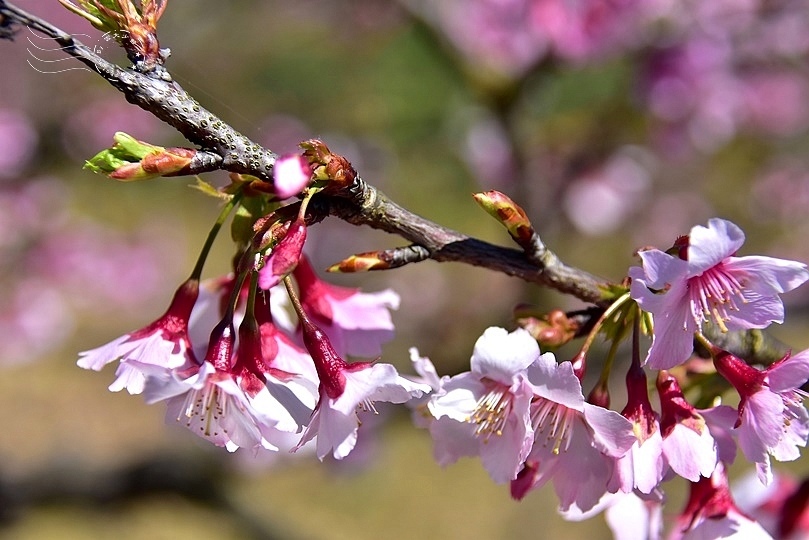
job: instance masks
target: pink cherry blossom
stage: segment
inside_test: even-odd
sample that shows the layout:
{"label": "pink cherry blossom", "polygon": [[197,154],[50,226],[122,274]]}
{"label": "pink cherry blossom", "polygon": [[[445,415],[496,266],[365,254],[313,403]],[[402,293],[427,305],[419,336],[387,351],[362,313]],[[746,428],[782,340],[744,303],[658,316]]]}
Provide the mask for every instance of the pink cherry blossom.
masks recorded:
{"label": "pink cherry blossom", "polygon": [[418,376],[405,376],[411,381],[429,386],[431,390],[429,394],[426,394],[419,398],[414,398],[408,402],[408,406],[413,412],[412,418],[415,425],[421,428],[427,428],[435,419],[429,409],[428,404],[431,399],[442,396],[447,392],[444,388],[445,384],[450,380],[449,376],[439,376],[435,367],[429,358],[425,357],[421,357],[418,351],[415,347],[411,347],[409,351],[411,362]]}
{"label": "pink cherry blossom", "polygon": [[757,474],[751,473],[733,481],[731,490],[739,508],[752,518],[759,522],[764,529],[774,537],[792,540],[799,540],[809,538],[809,507],[806,503],[806,496],[809,491],[809,479],[805,478],[801,482],[790,476],[782,474],[775,474],[773,482],[766,486],[757,479]]}
{"label": "pink cherry blossom", "polygon": [[283,199],[291,197],[298,194],[307,186],[311,179],[312,173],[311,168],[307,160],[300,155],[296,154],[288,154],[279,157],[275,163],[273,171],[273,185],[279,198]]}
{"label": "pink cherry blossom", "polygon": [[523,469],[511,485],[512,496],[520,500],[531,490],[552,481],[563,512],[574,505],[583,513],[594,507],[605,493],[618,491],[620,485],[612,481],[616,459],[622,457],[636,441],[631,422],[616,412],[586,402],[582,393],[581,384],[570,362],[557,363],[552,355],[544,355],[528,369],[528,380],[534,385],[536,393],[531,409],[535,441]]}
{"label": "pink cherry blossom", "polygon": [[772,538],[760,525],[742,513],[735,504],[730,491],[724,466],[720,464],[710,478],[701,477],[699,481],[692,483],[688,501],[669,536],[669,540],[707,540],[719,538],[741,540],[763,540]]}
{"label": "pink cherry blossom", "polygon": [[605,519],[616,540],[658,540],[662,537],[663,521],[662,500],[646,500],[633,493],[620,493],[614,494],[615,500],[605,511]]}
{"label": "pink cherry blossom", "polygon": [[809,378],[809,351],[804,351],[793,356],[787,356],[761,371],[757,370],[726,351],[716,350],[714,354],[714,363],[719,373],[735,387],[741,398],[736,426],[740,446],[746,458],[756,464],[760,480],[767,485],[772,479],[770,456],[779,461],[793,461],[800,457],[799,447],[805,447],[809,438],[809,414],[803,404],[806,393],[799,389]]}
{"label": "pink cherry blossom", "polygon": [[723,331],[766,327],[773,322],[783,323],[784,311],[779,294],[790,291],[809,279],[809,272],[803,263],[761,256],[736,257],[735,253],[744,242],[744,232],[731,222],[720,219],[711,219],[707,227],[695,226],[685,239],[678,240],[679,257],[654,249],[638,252],[644,266],[630,268],[629,274],[632,279],[631,294],[643,309],[653,314],[655,325],[653,340],[646,361],[653,369],[668,369],[685,361],[693,350],[693,336],[707,320]]}
{"label": "pink cherry blossom", "polygon": [[638,352],[627,373],[626,380],[628,400],[621,414],[632,422],[636,440],[626,454],[617,459],[615,476],[621,483],[620,489],[626,493],[636,489],[641,493],[649,494],[659,485],[667,469],[663,455],[663,443],[659,416],[652,408],[648,395],[647,378],[639,363],[639,356]]}
{"label": "pink cherry blossom", "polygon": [[[263,408],[264,424],[270,424],[275,430],[283,432],[299,432],[307,422],[314,408],[315,396],[305,377],[280,369],[275,361],[278,353],[277,342],[265,339],[255,317],[246,316],[239,329],[239,342],[229,371],[234,375],[239,386],[249,400],[255,400],[259,395],[267,391],[272,399],[278,402],[278,406],[267,407]],[[262,302],[257,302],[256,311],[269,313],[268,306]],[[264,397],[265,403],[271,401]]]}
{"label": "pink cherry blossom", "polygon": [[146,365],[141,368],[147,375],[144,393],[147,403],[167,401],[167,422],[182,424],[194,433],[218,446],[223,446],[232,452],[239,448],[278,450],[272,441],[278,431],[289,432],[299,431],[299,422],[293,408],[303,406],[292,393],[271,393],[248,365],[254,349],[245,347],[241,357],[234,357],[235,333],[230,319],[226,318],[213,329],[204,362],[182,370],[165,370]]}
{"label": "pink cherry blossom", "polygon": [[394,403],[404,403],[429,391],[429,386],[412,382],[400,376],[391,364],[358,363],[348,364],[335,351],[324,332],[314,325],[304,313],[299,313],[303,334],[304,343],[314,361],[320,381],[318,403],[307,426],[294,452],[316,437],[317,455],[322,461],[329,452],[338,460],[346,457],[356,445],[359,424],[358,409],[376,412],[373,403],[379,401]]}
{"label": "pink cherry blossom", "polygon": [[326,333],[332,345],[340,356],[355,356],[365,358],[376,358],[382,353],[381,345],[394,337],[394,327],[390,313],[390,309],[398,309],[400,300],[399,296],[390,289],[375,293],[364,293],[357,289],[335,286],[319,279],[307,258],[303,256],[294,272],[294,276],[300,288],[300,298],[304,311],[317,322],[318,326]]}
{"label": "pink cherry blossom", "polygon": [[[428,404],[429,411],[437,420],[430,425],[430,431],[435,443],[435,457],[441,466],[452,463],[462,456],[479,455],[484,466],[495,482],[502,483],[514,480],[531,448],[534,437],[529,407],[535,391],[526,376],[526,369],[540,358],[540,350],[536,341],[524,328],[508,333],[504,328],[490,327],[476,342],[471,360],[471,371],[454,376],[442,384],[442,393],[434,396]],[[555,362],[551,353],[546,353],[551,362]]]}
{"label": "pink cherry blossom", "polygon": [[661,425],[664,434],[663,445],[663,453],[668,464],[675,473],[693,482],[698,481],[700,477],[710,477],[719,461],[718,445],[704,417],[685,398],[676,379],[664,371],[660,371],[656,383],[660,397],[662,414]]}
{"label": "pink cherry blossom", "polygon": [[275,446],[263,437],[261,426],[262,415],[258,412],[268,394],[266,390],[249,400],[232,375],[218,370],[208,361],[201,366],[180,374],[173,371],[150,374],[147,380],[144,394],[148,404],[166,400],[168,406],[166,417],[168,423],[180,423],[197,435],[232,452],[239,448],[278,450]]}
{"label": "pink cherry blossom", "polygon": [[199,293],[199,281],[190,278],[178,288],[168,309],[164,315],[144,328],[122,336],[98,348],[79,353],[80,357],[77,363],[82,368],[100,371],[106,364],[120,360],[115,379],[108,389],[112,391],[119,391],[125,387],[130,394],[138,394],[143,392],[145,379],[142,366],[149,365],[168,370],[196,365],[188,332],[189,318]]}
{"label": "pink cherry blossom", "polygon": [[271,370],[277,370],[294,375],[294,385],[299,385],[312,395],[311,408],[313,409],[318,394],[317,390],[319,382],[315,366],[309,354],[295,343],[292,338],[276,325],[271,318],[269,307],[261,301],[256,303],[256,316],[263,354],[263,363]]}

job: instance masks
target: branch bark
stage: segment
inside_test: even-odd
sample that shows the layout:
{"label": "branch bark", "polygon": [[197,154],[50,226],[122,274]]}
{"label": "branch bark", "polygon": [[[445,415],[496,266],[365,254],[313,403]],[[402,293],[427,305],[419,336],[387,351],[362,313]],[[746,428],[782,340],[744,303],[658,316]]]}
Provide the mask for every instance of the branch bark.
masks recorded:
{"label": "branch bark", "polygon": [[[439,225],[401,207],[359,177],[343,194],[319,197],[318,204],[311,205],[310,222],[318,221],[330,214],[356,225],[365,225],[397,235],[428,251],[431,259],[441,262],[460,262],[504,273],[572,295],[586,302],[601,305],[606,304],[604,288],[609,283],[580,269],[566,265],[555,257],[549,257],[550,264],[538,264],[520,251],[487,243]],[[69,54],[96,72],[124,95],[128,101],[151,113],[176,129],[188,140],[210,155],[201,170],[219,169],[246,174],[270,180],[276,154],[252,141],[200,105],[164,71],[158,74],[122,68],[108,62],[71,35],[7,2],[0,0],[0,26],[22,25],[53,39]]]}

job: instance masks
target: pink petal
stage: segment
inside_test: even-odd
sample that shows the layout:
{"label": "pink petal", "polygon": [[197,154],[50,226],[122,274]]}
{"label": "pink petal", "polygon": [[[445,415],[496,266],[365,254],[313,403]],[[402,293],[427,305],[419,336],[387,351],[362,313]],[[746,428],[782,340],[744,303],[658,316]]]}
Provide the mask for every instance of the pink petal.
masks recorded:
{"label": "pink petal", "polygon": [[517,373],[523,371],[539,357],[540,353],[539,347],[535,339],[525,329],[518,329],[513,332],[509,333],[503,328],[491,327],[485,330],[475,344],[471,362],[471,368],[472,372],[509,386],[514,382],[514,378]]}
{"label": "pink petal", "polygon": [[309,183],[311,179],[312,171],[306,159],[299,155],[293,154],[289,154],[279,157],[276,161],[273,170],[273,182],[275,190],[278,196],[283,199],[296,195],[302,191]]}
{"label": "pink petal", "polygon": [[721,219],[715,218],[708,221],[708,228],[699,225],[692,228],[689,237],[688,259],[690,276],[698,275],[721,262],[728,257],[732,256],[743,244],[745,239],[744,234],[740,228],[731,222]]}
{"label": "pink petal", "polygon": [[741,258],[731,257],[724,262],[724,267],[735,274],[747,276],[745,287],[765,296],[773,295],[791,291],[809,280],[809,272],[805,264],[799,262],[762,256],[746,256]]}

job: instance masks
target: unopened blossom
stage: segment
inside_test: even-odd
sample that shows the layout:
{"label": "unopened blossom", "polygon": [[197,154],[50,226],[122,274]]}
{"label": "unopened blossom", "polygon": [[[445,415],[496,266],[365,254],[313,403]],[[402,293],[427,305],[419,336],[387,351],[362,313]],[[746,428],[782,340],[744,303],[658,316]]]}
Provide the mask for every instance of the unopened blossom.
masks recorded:
{"label": "unopened blossom", "polygon": [[390,309],[398,309],[400,301],[398,294],[389,289],[374,293],[364,293],[357,289],[336,286],[319,279],[307,258],[302,257],[293,273],[300,290],[300,300],[304,310],[326,334],[339,355],[372,358],[378,357],[382,351],[381,345],[394,337],[394,327],[390,313]]}
{"label": "unopened blossom", "polygon": [[747,459],[756,463],[759,479],[767,485],[772,479],[770,456],[779,461],[793,461],[800,457],[800,447],[805,447],[809,438],[809,414],[803,404],[806,393],[799,388],[809,379],[809,351],[804,351],[792,356],[788,355],[761,371],[752,367],[737,357],[725,351],[717,349],[712,351],[717,371],[735,387],[741,399],[738,409],[738,417],[735,427],[741,449]]}
{"label": "unopened blossom", "polygon": [[699,481],[690,484],[691,488],[686,506],[678,518],[668,540],[703,540],[716,539],[753,540],[768,540],[772,538],[760,525],[741,512],[734,502],[730,491],[724,466],[720,464],[710,478],[701,477]]}
{"label": "unopened blossom", "polygon": [[361,362],[348,364],[335,351],[324,332],[312,323],[306,316],[299,313],[303,334],[303,341],[315,364],[320,381],[318,403],[295,451],[317,436],[316,453],[322,461],[330,452],[335,459],[344,459],[356,446],[359,423],[358,411],[362,409],[375,412],[374,402],[404,403],[429,391],[429,386],[412,382],[400,376],[391,364]]}
{"label": "unopened blossom", "polygon": [[291,197],[298,194],[307,186],[311,179],[312,175],[312,170],[308,162],[303,156],[296,154],[288,154],[279,157],[276,161],[273,170],[273,185],[278,197],[283,199]]}
{"label": "unopened blossom", "polygon": [[695,226],[687,237],[680,238],[675,245],[677,256],[654,249],[638,252],[644,266],[630,268],[629,275],[632,279],[631,295],[644,309],[654,315],[654,336],[646,361],[653,369],[668,369],[685,361],[693,351],[693,337],[706,321],[715,324],[721,331],[763,328],[774,322],[783,323],[784,311],[779,294],[790,291],[809,279],[809,271],[804,263],[761,256],[736,257],[735,253],[744,242],[744,234],[734,223],[720,219],[711,219],[707,227]]}
{"label": "unopened blossom", "polygon": [[[433,453],[441,466],[455,462],[460,456],[479,455],[483,465],[495,482],[504,483],[515,479],[532,446],[534,433],[531,422],[530,407],[535,390],[527,379],[526,369],[540,359],[539,345],[527,331],[519,329],[509,333],[503,328],[491,327],[477,340],[471,359],[471,371],[459,374],[443,383],[441,393],[434,396],[428,404],[429,411],[437,420],[429,426],[435,444]],[[554,362],[552,353],[545,353],[547,361]]]}
{"label": "unopened blossom", "polygon": [[99,371],[108,363],[120,360],[115,379],[109,388],[112,392],[126,388],[130,394],[139,394],[143,392],[145,379],[142,366],[148,365],[167,370],[196,365],[188,332],[189,319],[199,293],[199,280],[189,279],[178,288],[168,309],[164,315],[144,328],[124,335],[98,348],[79,353],[80,357],[77,363],[82,368]]}
{"label": "unopened blossom", "polygon": [[307,229],[304,219],[299,216],[289,226],[285,234],[264,258],[263,265],[259,271],[258,285],[266,291],[279,284],[284,277],[293,271],[301,258],[303,248],[307,235]]}
{"label": "unopened blossom", "polygon": [[528,378],[535,388],[535,397],[531,407],[531,418],[536,439],[523,468],[511,485],[511,495],[520,500],[531,490],[552,481],[560,503],[560,510],[565,511],[574,505],[584,513],[594,507],[605,493],[618,491],[620,485],[612,481],[615,468],[615,461],[626,453],[636,441],[632,423],[618,413],[586,402],[583,395],[580,381],[570,362],[557,363],[552,355],[545,354],[528,369]]}

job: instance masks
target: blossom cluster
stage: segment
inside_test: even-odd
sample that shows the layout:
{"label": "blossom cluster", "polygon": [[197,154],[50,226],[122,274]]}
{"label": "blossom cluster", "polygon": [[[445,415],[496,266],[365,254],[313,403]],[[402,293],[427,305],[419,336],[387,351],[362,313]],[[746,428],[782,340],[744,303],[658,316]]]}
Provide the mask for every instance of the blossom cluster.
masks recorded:
{"label": "blossom cluster", "polygon": [[[305,190],[319,169],[302,156],[291,154],[277,159],[271,184],[256,178],[233,175],[229,195],[202,183],[200,188],[228,201],[210,234],[190,278],[180,285],[165,313],[150,324],[99,347],[79,354],[78,366],[95,371],[117,362],[116,377],[108,389],[143,395],[148,403],[167,402],[167,421],[180,423],[196,434],[233,452],[238,448],[295,451],[316,437],[316,451],[321,460],[330,453],[339,460],[349,454],[356,444],[360,410],[374,410],[374,401],[401,403],[430,389],[400,376],[392,365],[372,362],[345,362],[349,356],[372,358],[381,354],[381,344],[393,337],[393,326],[389,311],[398,307],[399,297],[391,291],[370,294],[321,282],[302,251],[308,230],[303,218],[310,191],[300,206],[297,218],[287,219],[271,209],[281,207],[273,200],[289,198]],[[248,190],[261,213],[246,230],[239,219],[233,219],[233,234],[244,236],[242,251],[231,275],[200,282],[202,268],[218,229]],[[117,147],[97,155],[119,169],[129,169],[144,157],[130,152],[123,161]],[[141,143],[122,134],[115,141],[133,148]],[[344,173],[342,166],[332,167],[330,174]],[[293,434],[301,434],[296,445],[289,444]],[[297,320],[288,311],[290,300]]]}
{"label": "blossom cluster", "polygon": [[[512,497],[519,500],[544,484],[553,484],[563,517],[577,521],[603,511],[618,538],[628,537],[621,516],[629,512],[645,516],[642,538],[660,538],[666,482],[678,477],[690,482],[690,499],[674,525],[671,538],[767,538],[769,534],[735,505],[725,469],[735,461],[737,449],[755,466],[762,485],[773,483],[772,461],[795,461],[809,438],[809,419],[801,386],[809,380],[809,350],[787,355],[765,367],[757,368],[705,337],[735,330],[759,329],[785,319],[781,295],[809,281],[809,271],[803,263],[761,256],[737,256],[745,237],[737,225],[719,218],[694,228],[666,251],[650,248],[638,252],[643,266],[629,268],[628,280],[590,331],[588,339],[572,360],[561,361],[539,346],[557,346],[575,338],[576,328],[561,310],[510,332],[497,326],[487,329],[475,343],[468,372],[441,377],[430,360],[411,348],[411,361],[418,376],[402,377],[391,364],[344,359],[378,357],[394,331],[389,309],[398,308],[399,297],[391,290],[370,294],[329,284],[318,277],[303,251],[307,228],[301,211],[291,220],[279,209],[255,221],[251,239],[231,275],[200,282],[201,261],[177,291],[165,314],[148,325],[80,355],[78,366],[94,370],[118,363],[110,390],[143,395],[148,403],[166,402],[168,420],[227,450],[298,450],[313,441],[317,457],[346,458],[356,446],[361,413],[376,412],[374,402],[409,403],[418,426],[428,429],[434,441],[434,458],[444,467],[463,457],[478,457],[494,483],[509,484]],[[630,365],[625,375],[626,403],[620,411],[610,409],[609,379],[612,361],[604,362],[601,378],[589,394],[582,389],[592,338],[601,333],[617,345],[627,333],[617,328],[632,329],[633,345]],[[306,190],[301,208],[305,209],[311,175],[343,179],[353,173],[349,163],[328,156],[326,147],[312,140],[306,160],[298,156],[280,157],[272,196]],[[700,388],[688,364],[699,363],[698,371],[722,378],[738,394],[737,406],[722,404],[718,393],[710,406],[698,405],[687,395]],[[517,240],[531,234],[524,214],[496,213]],[[235,205],[240,190],[259,181],[234,178],[233,194],[213,233]],[[491,192],[479,195],[480,201],[513,207],[514,203]],[[647,370],[657,370],[654,382],[659,408],[650,400]],[[694,357],[696,342],[709,352],[713,367]],[[640,354],[641,328],[652,336],[647,354]]]}
{"label": "blossom cluster", "polygon": [[[321,459],[331,452],[337,460],[347,456],[356,443],[360,409],[373,410],[374,401],[404,402],[429,388],[399,376],[395,368],[389,364],[361,362],[348,363],[342,358],[357,351],[378,356],[381,344],[394,335],[389,309],[398,306],[398,296],[390,290],[370,294],[331,285],[318,279],[305,258],[293,273],[301,289],[303,310],[296,325],[282,302],[274,299],[285,294],[283,285],[257,294],[252,312],[219,309],[230,299],[236,285],[233,275],[201,283],[193,278],[182,284],[164,315],[145,327],[122,336],[98,348],[80,353],[79,367],[100,370],[109,363],[118,362],[111,390],[143,395],[148,403],[167,402],[167,421],[180,423],[196,434],[233,452],[239,448],[276,451],[280,448],[295,451],[317,435],[317,454]],[[297,445],[290,446],[290,434],[303,432]]]}
{"label": "blossom cluster", "polygon": [[[631,297],[646,312],[624,311],[653,322],[652,345],[643,359],[637,341],[625,380],[627,401],[620,413],[609,409],[609,391],[599,385],[586,397],[581,387],[588,353],[584,350],[571,361],[559,362],[551,352],[542,353],[535,337],[527,329],[488,328],[474,345],[470,372],[439,378],[430,360],[411,350],[413,364],[433,393],[417,402],[417,423],[428,429],[434,441],[434,455],[439,464],[448,465],[467,455],[478,457],[494,482],[509,483],[512,496],[521,500],[530,490],[551,482],[559,499],[559,511],[570,520],[584,519],[606,509],[608,522],[618,538],[660,538],[664,484],[677,476],[691,482],[691,496],[673,529],[670,538],[769,538],[769,534],[734,504],[725,468],[736,460],[737,448],[756,467],[759,481],[766,486],[774,480],[770,460],[795,461],[809,438],[809,416],[802,402],[807,394],[800,388],[809,378],[809,351],[789,354],[761,370],[713,344],[701,333],[708,324],[720,333],[735,329],[763,328],[784,318],[780,295],[809,280],[805,264],[762,256],[736,257],[745,237],[732,222],[713,218],[706,227],[696,226],[668,252],[651,249],[639,252],[644,266],[630,269]],[[694,352],[695,338],[708,348],[713,358],[713,371],[737,391],[737,407],[716,403],[708,408],[697,407],[686,397],[689,379],[685,364]],[[657,371],[655,383],[660,408],[655,409],[650,401],[645,367]],[[623,517],[630,512],[646,516],[645,525],[635,521],[630,531]]]}

